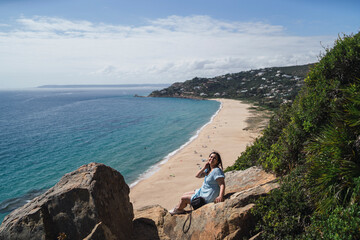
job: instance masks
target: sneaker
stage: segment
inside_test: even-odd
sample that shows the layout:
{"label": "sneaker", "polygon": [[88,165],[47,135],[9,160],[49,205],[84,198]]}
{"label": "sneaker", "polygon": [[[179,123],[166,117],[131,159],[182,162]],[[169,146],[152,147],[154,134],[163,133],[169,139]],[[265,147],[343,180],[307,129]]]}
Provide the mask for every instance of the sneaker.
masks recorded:
{"label": "sneaker", "polygon": [[179,209],[175,207],[176,208],[174,208],[168,212],[172,215],[177,214],[181,214],[185,212],[185,210],[184,209],[180,210]]}

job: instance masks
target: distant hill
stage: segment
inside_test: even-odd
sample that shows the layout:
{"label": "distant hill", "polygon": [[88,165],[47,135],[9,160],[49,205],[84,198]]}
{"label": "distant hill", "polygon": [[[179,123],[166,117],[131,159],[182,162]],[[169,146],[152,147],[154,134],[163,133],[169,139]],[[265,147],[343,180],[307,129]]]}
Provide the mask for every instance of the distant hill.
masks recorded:
{"label": "distant hill", "polygon": [[277,108],[282,102],[288,102],[293,100],[304,83],[304,79],[311,68],[314,64],[307,64],[307,65],[284,67],[276,67],[260,69],[228,74],[211,78],[200,78],[196,77],[190,80],[183,82],[174,83],[170,87],[157,91],[152,92],[149,96],[154,97],[169,97],[192,98],[215,98],[219,97],[237,99],[244,99],[256,101],[260,104],[273,108]]}
{"label": "distant hill", "polygon": [[97,84],[91,85],[92,84],[85,85],[86,84],[82,85],[45,85],[37,87],[39,88],[123,88],[142,87],[157,87],[161,88],[162,87],[166,87],[170,85],[171,84],[127,84],[109,85],[105,85],[107,84],[101,85],[95,85]]}

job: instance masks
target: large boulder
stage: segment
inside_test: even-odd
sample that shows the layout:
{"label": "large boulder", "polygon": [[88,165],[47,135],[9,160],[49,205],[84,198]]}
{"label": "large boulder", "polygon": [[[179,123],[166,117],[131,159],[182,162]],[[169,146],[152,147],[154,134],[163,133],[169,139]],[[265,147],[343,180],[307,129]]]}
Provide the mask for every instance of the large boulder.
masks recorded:
{"label": "large boulder", "polygon": [[36,240],[43,239],[97,239],[130,239],[132,234],[133,207],[129,200],[129,188],[121,174],[115,170],[102,164],[95,163],[91,163],[81,167],[75,171],[65,175],[61,179],[57,184],[46,192],[25,205],[9,214],[4,220],[0,228],[0,240],[32,239]]}
{"label": "large boulder", "polygon": [[194,211],[189,211],[185,214],[171,216],[166,209],[159,206],[149,206],[135,211],[134,230],[135,233],[142,232],[134,236],[134,239],[159,239],[163,240],[178,239],[239,239],[243,239],[243,237],[249,237],[255,223],[251,213],[255,200],[269,193],[270,191],[279,186],[274,175],[268,174],[258,168],[254,167],[243,171],[232,172],[226,173],[226,183],[228,184],[226,192],[226,201],[216,204],[212,203],[208,204]]}
{"label": "large boulder", "polygon": [[134,231],[133,240],[154,240],[165,239],[170,240],[164,233],[163,231],[165,216],[169,215],[168,211],[164,208],[158,205],[153,205],[151,206],[147,206],[135,211],[136,218],[133,223],[134,223]]}

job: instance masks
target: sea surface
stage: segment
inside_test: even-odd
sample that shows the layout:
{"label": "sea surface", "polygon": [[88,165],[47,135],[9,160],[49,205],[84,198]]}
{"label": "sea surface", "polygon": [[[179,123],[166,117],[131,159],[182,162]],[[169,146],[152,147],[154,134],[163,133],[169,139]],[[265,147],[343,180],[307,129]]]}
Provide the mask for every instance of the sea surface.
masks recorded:
{"label": "sea surface", "polygon": [[148,88],[133,87],[131,88],[87,89],[43,89],[0,91],[0,222],[10,212],[55,185],[64,174],[75,170],[82,165],[92,162],[103,163],[119,171],[124,177],[127,183],[131,186],[152,173],[172,155],[195,137],[201,128],[209,122],[220,107],[220,102],[183,99],[134,97],[134,94],[145,96],[155,89]]}

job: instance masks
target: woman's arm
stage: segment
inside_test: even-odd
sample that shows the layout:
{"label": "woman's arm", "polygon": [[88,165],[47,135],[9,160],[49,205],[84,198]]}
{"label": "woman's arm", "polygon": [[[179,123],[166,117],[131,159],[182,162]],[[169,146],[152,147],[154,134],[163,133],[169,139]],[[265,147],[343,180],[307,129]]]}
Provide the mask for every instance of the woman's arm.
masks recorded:
{"label": "woman's arm", "polygon": [[219,177],[221,178],[217,178],[216,180],[220,187],[220,191],[219,196],[215,199],[215,203],[222,202],[224,201],[225,186],[225,182],[223,177]]}
{"label": "woman's arm", "polygon": [[209,166],[209,163],[207,162],[202,169],[200,169],[196,175],[197,178],[201,178],[205,177],[206,174],[205,171]]}

